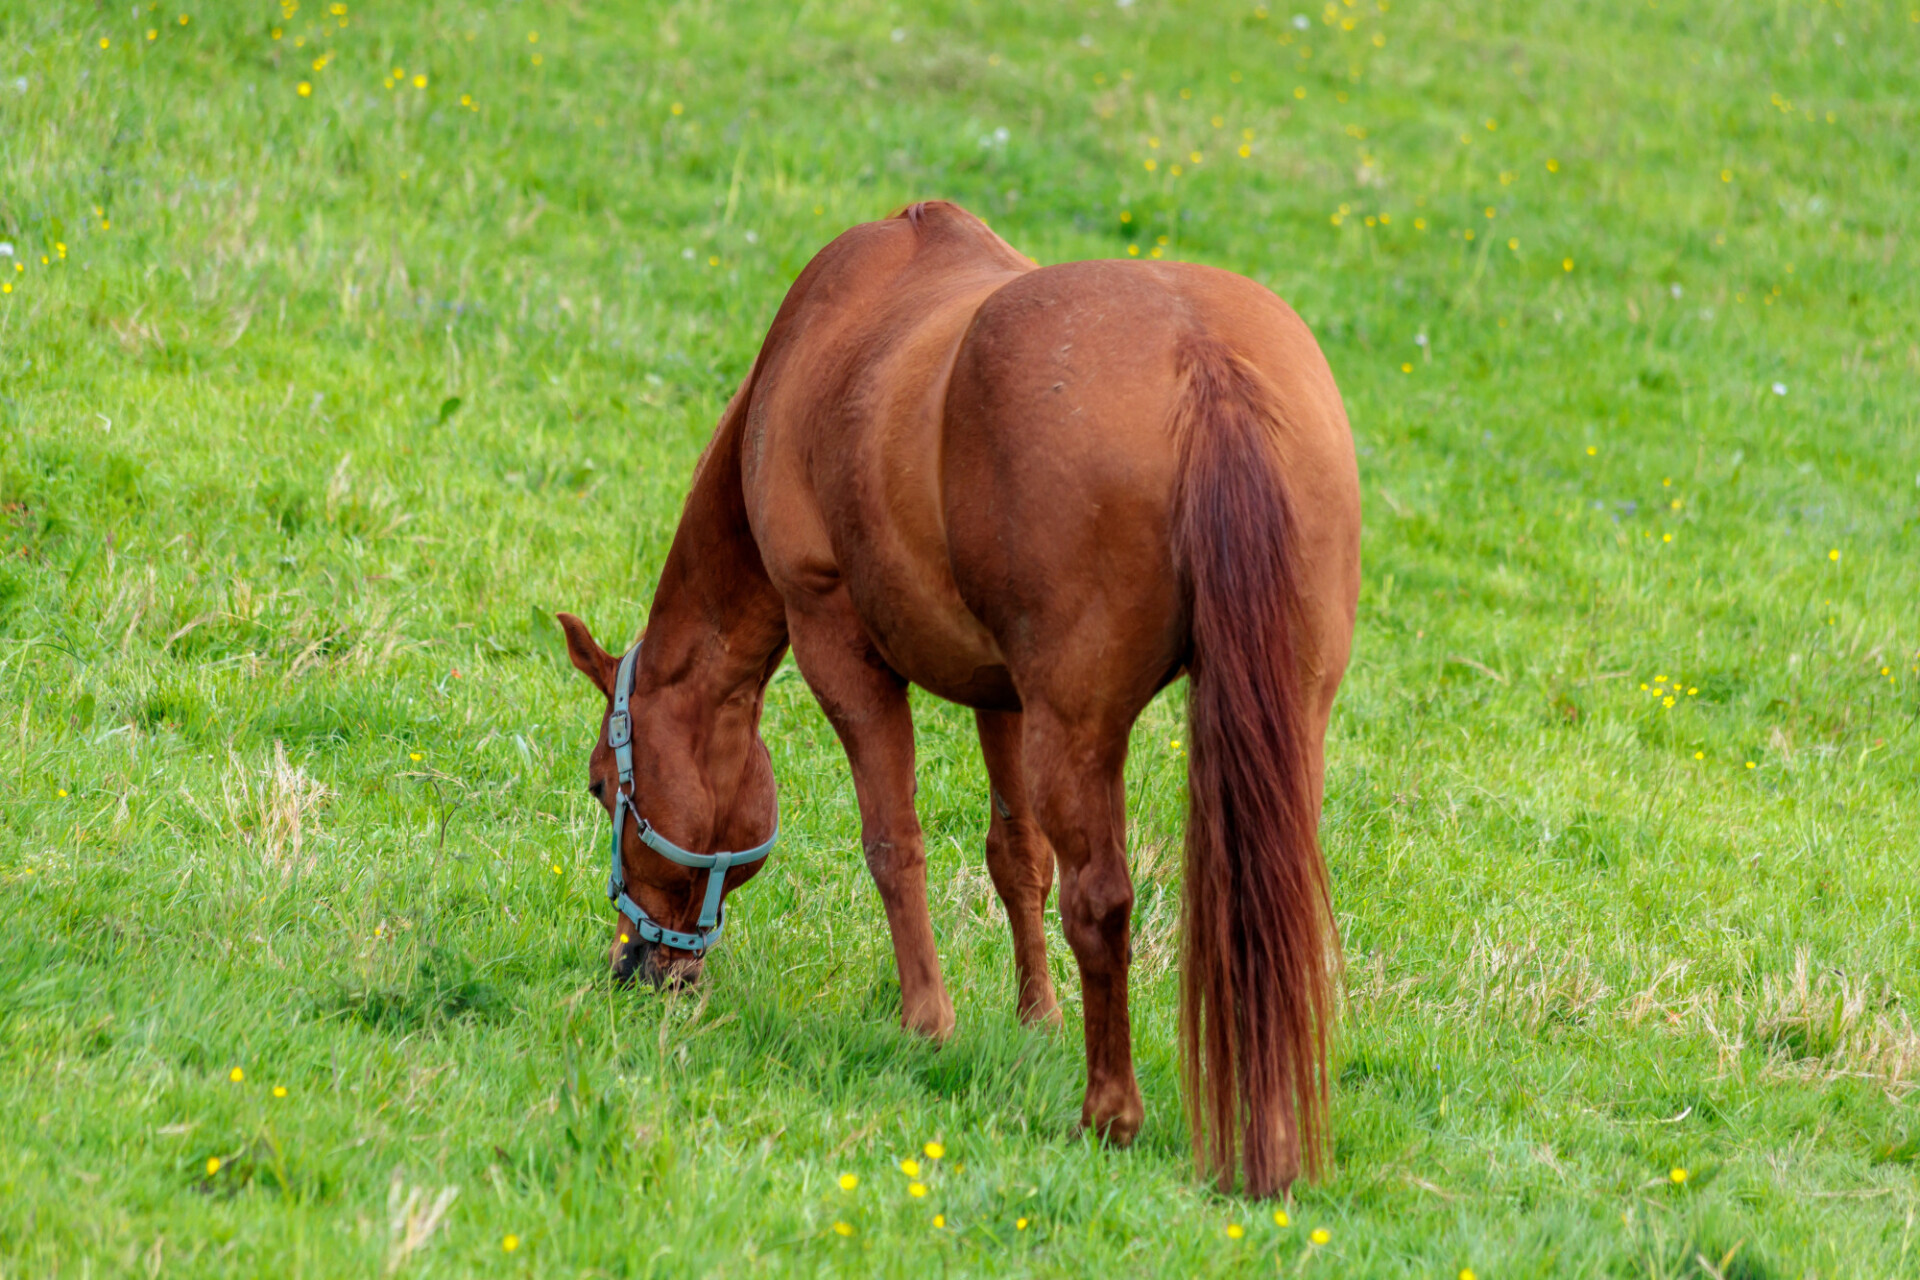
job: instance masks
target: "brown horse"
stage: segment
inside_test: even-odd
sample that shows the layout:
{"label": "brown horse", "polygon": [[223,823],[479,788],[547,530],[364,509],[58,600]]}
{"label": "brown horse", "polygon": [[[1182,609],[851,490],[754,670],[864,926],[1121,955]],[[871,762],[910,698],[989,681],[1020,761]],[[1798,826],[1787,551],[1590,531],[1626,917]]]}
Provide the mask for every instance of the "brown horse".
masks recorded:
{"label": "brown horse", "polygon": [[1305,324],[1269,291],[1228,272],[1178,263],[1095,261],[1039,268],[958,206],[930,202],[842,233],[801,272],[701,460],[638,647],[623,664],[574,617],[560,614],[573,662],[609,697],[608,715],[590,761],[591,787],[615,817],[616,974],[685,981],[696,978],[725,893],[752,877],[777,826],[774,775],[758,731],[766,686],[789,646],[851,761],[866,857],[891,930],[907,1028],[942,1039],[955,1025],[935,946],[915,785],[909,682],[974,709],[992,794],[985,860],[1010,917],[1023,1020],[1058,1024],[1041,917],[1057,863],[1062,926],[1081,972],[1088,1076],[1081,1122],[1121,1145],[1137,1134],[1144,1112],[1132,1065],[1127,990],[1133,893],[1126,859],[1123,767],[1130,727],[1157,690],[1189,674],[1190,804],[1184,868],[1183,1043],[1195,1159],[1229,1187],[1242,1160],[1248,1193],[1270,1195],[1322,1165],[1327,1097],[1327,1039],[1338,953],[1318,839],[1327,719],[1349,656],[1358,584],[1359,496],[1352,440],[1332,374]]}

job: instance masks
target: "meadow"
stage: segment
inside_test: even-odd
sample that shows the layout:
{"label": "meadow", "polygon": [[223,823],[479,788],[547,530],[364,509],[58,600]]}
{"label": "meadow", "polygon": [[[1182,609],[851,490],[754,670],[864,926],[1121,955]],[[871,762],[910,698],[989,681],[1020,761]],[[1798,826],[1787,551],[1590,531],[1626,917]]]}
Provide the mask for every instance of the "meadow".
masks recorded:
{"label": "meadow", "polygon": [[[1915,256],[1920,15],[1909,3],[1342,0],[1269,7],[1134,0],[581,3],[0,2],[0,1276],[881,1275],[1920,1277],[1920,276]],[[1330,1177],[1277,1206],[1217,1194],[1193,1175],[1175,1062],[1182,688],[1141,719],[1128,765],[1136,884],[1134,1027],[1147,1127],[1127,1152],[1083,1139],[1077,976],[1048,911],[1064,1033],[1018,1026],[1005,918],[983,867],[987,785],[967,712],[923,698],[919,766],[938,935],[960,1029],[944,1048],[909,1039],[840,749],[791,663],[771,685],[764,728],[781,786],[784,844],[745,892],[699,992],[670,996],[610,984],[603,813],[582,788],[601,702],[566,660],[552,612],[577,611],[612,645],[638,629],[697,454],[796,271],[840,229],[935,195],[960,200],[1037,261],[1162,256],[1230,267],[1275,289],[1314,327],[1342,384],[1359,449],[1367,528],[1356,654],[1334,721],[1324,835],[1346,954]]]}

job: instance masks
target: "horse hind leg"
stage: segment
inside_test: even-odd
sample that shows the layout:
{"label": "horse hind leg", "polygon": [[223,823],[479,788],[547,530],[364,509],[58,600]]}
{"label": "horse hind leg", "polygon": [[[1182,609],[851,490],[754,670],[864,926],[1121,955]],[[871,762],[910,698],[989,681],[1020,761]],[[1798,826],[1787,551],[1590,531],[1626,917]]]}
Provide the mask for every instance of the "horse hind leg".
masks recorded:
{"label": "horse hind leg", "polygon": [[1036,815],[1056,851],[1061,878],[1061,917],[1081,974],[1088,1076],[1081,1123],[1115,1145],[1129,1145],[1141,1126],[1145,1110],[1132,1065],[1127,975],[1131,958],[1130,920],[1134,897],[1124,849],[1125,801],[1123,770],[1127,727],[1063,719],[1044,706],[1029,702],[1023,717],[1023,759]]}
{"label": "horse hind leg", "polygon": [[1021,717],[1018,713],[983,711],[976,712],[979,735],[991,788],[989,829],[986,842],[986,859],[990,875],[1009,916],[1019,993],[1016,1011],[1023,1024],[1059,1027],[1063,1021],[1050,976],[1042,911],[1053,880],[1054,853],[1033,812],[1021,759]]}

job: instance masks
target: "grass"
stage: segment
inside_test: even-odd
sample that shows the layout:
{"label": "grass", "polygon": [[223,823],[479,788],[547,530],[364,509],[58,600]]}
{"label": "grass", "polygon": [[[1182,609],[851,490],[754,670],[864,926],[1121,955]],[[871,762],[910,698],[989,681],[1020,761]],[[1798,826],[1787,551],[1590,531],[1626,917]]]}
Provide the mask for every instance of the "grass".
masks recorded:
{"label": "grass", "polygon": [[[1913,343],[1917,17],[1894,5],[1344,2],[1299,10],[1156,3],[551,4],[103,6],[63,2],[0,12],[0,526],[0,1274],[872,1274],[1826,1277],[1920,1275],[1920,854],[1920,348]],[[1008,938],[981,861],[987,789],[965,713],[924,700],[919,780],[958,1036],[938,1051],[895,1030],[898,997],[842,756],[796,673],[776,678],[765,723],[782,787],[784,846],[731,912],[728,939],[696,998],[609,988],[601,815],[580,788],[596,701],[563,657],[550,612],[573,608],[616,643],[638,626],[696,454],[793,274],[839,228],[931,194],[961,199],[1039,261],[1156,252],[1235,268],[1289,297],[1319,334],[1345,391],[1361,454],[1367,525],[1357,656],[1336,717],[1325,833],[1348,956],[1331,1180],[1297,1189],[1288,1225],[1194,1181],[1174,1063],[1180,691],[1143,717],[1129,766],[1137,881],[1135,1029],[1149,1121],[1134,1150],[1105,1152],[1078,1135],[1077,981],[1057,933],[1052,951],[1070,1028],[1055,1038],[1016,1026]],[[896,1166],[937,1139],[921,1200]]]}

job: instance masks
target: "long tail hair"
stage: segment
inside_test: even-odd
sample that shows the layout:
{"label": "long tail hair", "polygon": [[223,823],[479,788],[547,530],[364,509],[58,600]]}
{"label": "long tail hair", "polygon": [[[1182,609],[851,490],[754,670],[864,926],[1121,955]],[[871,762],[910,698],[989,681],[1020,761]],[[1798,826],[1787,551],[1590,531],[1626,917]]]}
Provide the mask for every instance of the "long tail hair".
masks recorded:
{"label": "long tail hair", "polygon": [[1182,1028],[1187,1105],[1197,1164],[1231,1190],[1239,1149],[1248,1195],[1284,1193],[1304,1160],[1310,1177],[1325,1170],[1328,1041],[1338,949],[1317,829],[1319,814],[1309,757],[1309,698],[1300,651],[1293,526],[1273,443],[1282,412],[1266,379],[1219,341],[1203,336],[1188,340],[1180,353],[1186,384],[1174,424],[1181,452],[1172,548],[1191,606],[1189,799],[1183,917]]}

